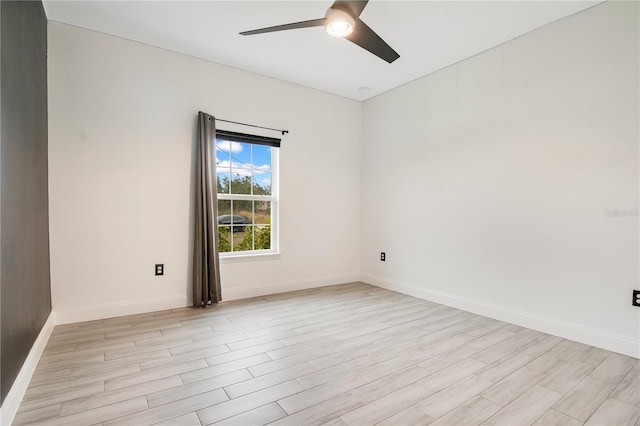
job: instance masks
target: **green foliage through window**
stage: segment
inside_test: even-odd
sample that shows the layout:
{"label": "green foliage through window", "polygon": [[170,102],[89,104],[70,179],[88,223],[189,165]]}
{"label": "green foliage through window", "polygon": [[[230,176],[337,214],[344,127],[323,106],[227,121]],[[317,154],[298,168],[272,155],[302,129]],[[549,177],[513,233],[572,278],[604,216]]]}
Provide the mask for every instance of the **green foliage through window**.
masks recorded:
{"label": "green foliage through window", "polygon": [[256,182],[252,182],[252,178],[249,176],[241,176],[238,174],[231,180],[226,174],[221,176],[220,173],[217,178],[217,189],[219,194],[226,194],[231,192],[235,194],[251,194],[251,189],[253,189],[253,195],[271,195],[271,185],[266,185],[262,186]]}
{"label": "green foliage through window", "polygon": [[[232,233],[236,236],[242,236],[238,243],[233,245],[233,251],[269,250],[271,247],[271,225],[261,226],[252,226],[250,225],[245,227],[244,231],[239,231]],[[232,241],[231,226],[218,226],[219,252],[231,252],[232,248],[231,239]]]}

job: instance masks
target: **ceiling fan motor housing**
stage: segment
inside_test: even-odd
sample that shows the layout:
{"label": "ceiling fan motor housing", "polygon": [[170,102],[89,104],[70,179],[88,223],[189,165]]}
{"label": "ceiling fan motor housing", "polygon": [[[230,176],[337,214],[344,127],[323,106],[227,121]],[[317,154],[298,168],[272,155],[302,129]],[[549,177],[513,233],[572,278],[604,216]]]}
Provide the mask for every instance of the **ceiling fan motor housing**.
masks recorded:
{"label": "ceiling fan motor housing", "polygon": [[328,34],[335,37],[343,37],[349,35],[354,30],[355,24],[355,19],[347,12],[341,9],[331,7],[327,11],[325,15],[326,29]]}

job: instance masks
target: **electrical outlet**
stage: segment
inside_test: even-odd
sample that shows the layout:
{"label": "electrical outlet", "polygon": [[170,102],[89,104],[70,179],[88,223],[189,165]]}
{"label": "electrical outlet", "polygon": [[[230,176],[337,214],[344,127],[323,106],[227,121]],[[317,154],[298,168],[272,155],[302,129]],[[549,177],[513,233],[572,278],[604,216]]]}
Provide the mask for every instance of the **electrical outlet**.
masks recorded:
{"label": "electrical outlet", "polygon": [[156,276],[160,276],[164,275],[164,264],[156,264],[155,267],[155,274]]}
{"label": "electrical outlet", "polygon": [[386,261],[386,254],[385,252],[381,252],[380,255],[380,260],[382,261]]}
{"label": "electrical outlet", "polygon": [[633,290],[633,296],[632,305],[640,307],[640,290]]}

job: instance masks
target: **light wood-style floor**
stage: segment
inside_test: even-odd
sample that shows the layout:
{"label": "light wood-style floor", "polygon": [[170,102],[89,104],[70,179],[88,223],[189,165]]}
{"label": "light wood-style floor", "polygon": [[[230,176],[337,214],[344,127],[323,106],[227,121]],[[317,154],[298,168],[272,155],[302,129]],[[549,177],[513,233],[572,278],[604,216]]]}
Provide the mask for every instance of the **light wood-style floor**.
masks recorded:
{"label": "light wood-style floor", "polygon": [[640,363],[636,359],[360,283],[355,283],[220,304],[208,309],[180,309],[55,327],[13,424],[86,425],[207,425],[212,424],[251,425],[273,424],[390,425],[640,425]]}

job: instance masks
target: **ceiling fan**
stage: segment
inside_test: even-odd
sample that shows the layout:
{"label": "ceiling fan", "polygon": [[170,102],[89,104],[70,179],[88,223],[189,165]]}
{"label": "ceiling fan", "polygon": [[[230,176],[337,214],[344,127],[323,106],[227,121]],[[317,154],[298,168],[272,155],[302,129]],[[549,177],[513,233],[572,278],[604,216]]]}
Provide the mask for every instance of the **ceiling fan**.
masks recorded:
{"label": "ceiling fan", "polygon": [[252,35],[280,31],[321,26],[325,26],[328,34],[335,37],[342,37],[361,47],[389,63],[394,62],[400,55],[394,50],[368,26],[359,18],[369,0],[336,0],[327,11],[324,18],[298,22],[241,32],[240,35]]}

